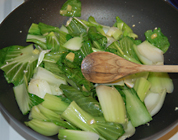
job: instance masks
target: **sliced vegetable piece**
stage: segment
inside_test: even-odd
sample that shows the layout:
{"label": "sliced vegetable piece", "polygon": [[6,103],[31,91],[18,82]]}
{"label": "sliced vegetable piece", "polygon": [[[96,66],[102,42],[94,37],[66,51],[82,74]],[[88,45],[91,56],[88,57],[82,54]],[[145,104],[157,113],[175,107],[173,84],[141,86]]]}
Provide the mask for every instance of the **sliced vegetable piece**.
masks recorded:
{"label": "sliced vegetable piece", "polygon": [[51,72],[41,67],[38,67],[36,70],[35,74],[33,75],[33,79],[41,79],[46,81],[50,84],[54,84],[59,86],[61,84],[66,84],[66,80],[63,78],[54,74]]}
{"label": "sliced vegetable piece", "polygon": [[108,122],[103,118],[105,117],[98,117],[96,118],[95,119],[96,123],[94,123],[92,124],[101,136],[108,140],[115,140],[122,136],[125,132],[122,125],[118,123]]}
{"label": "sliced vegetable piece", "polygon": [[79,36],[83,33],[86,33],[88,28],[81,20],[75,17],[71,18],[67,21],[66,29],[67,28],[69,32],[72,36]]}
{"label": "sliced vegetable piece", "polygon": [[150,91],[149,92],[144,101],[146,106],[148,110],[151,115],[152,116],[153,116],[159,112],[162,107],[163,104],[166,96],[166,91],[165,89],[160,93],[154,93]]}
{"label": "sliced vegetable piece", "polygon": [[134,128],[136,127],[133,127],[131,122],[130,121],[125,125],[124,126],[125,133],[120,137],[119,138],[118,140],[125,140],[125,139],[130,137],[135,134],[136,129]]}
{"label": "sliced vegetable piece", "polygon": [[39,104],[43,102],[44,100],[33,94],[31,94],[27,92],[27,88],[25,83],[23,83],[17,86],[13,87],[14,92],[17,103],[22,113],[23,115],[24,113],[24,115],[28,113],[32,107]]}
{"label": "sliced vegetable piece", "polygon": [[75,37],[71,39],[66,42],[63,46],[68,49],[73,50],[79,50],[82,46],[82,41],[83,41],[81,37]]}
{"label": "sliced vegetable piece", "polygon": [[164,61],[163,51],[154,46],[147,41],[142,42],[140,45],[137,46],[134,46],[134,49],[137,55],[142,63],[148,65],[163,65]]}
{"label": "sliced vegetable piece", "polygon": [[62,115],[62,119],[63,118],[69,122],[73,124],[77,127],[83,130],[93,132],[95,132],[93,133],[98,132],[90,125],[94,123],[95,123],[95,119],[92,117],[94,116],[92,116],[80,108],[75,102],[74,100],[62,114],[61,117]]}
{"label": "sliced vegetable piece", "polygon": [[41,35],[41,32],[38,26],[38,24],[34,23],[32,23],[28,31],[29,34],[40,35]]}
{"label": "sliced vegetable piece", "polygon": [[38,107],[41,113],[49,119],[47,120],[56,121],[60,121],[61,119],[60,115],[51,110],[44,107],[43,105],[39,104]]}
{"label": "sliced vegetable piece", "polygon": [[120,28],[115,27],[111,27],[106,34],[107,35],[112,37],[116,40],[119,40],[120,39],[122,34],[123,34],[122,30],[118,29]]}
{"label": "sliced vegetable piece", "polygon": [[99,102],[100,102],[104,117],[108,122],[112,122],[124,124],[127,120],[126,110],[124,102],[120,94],[114,87],[110,87],[102,85],[96,87],[96,92],[98,96]]}
{"label": "sliced vegetable piece", "polygon": [[104,50],[106,46],[107,42],[107,38],[101,34],[97,31],[96,27],[92,26],[90,28],[89,26],[88,32],[88,36],[89,38],[92,42],[94,47],[98,49]]}
{"label": "sliced vegetable piece", "polygon": [[74,130],[60,129],[59,132],[58,137],[59,139],[72,140],[98,140],[100,136],[97,134],[92,132],[84,131]]}
{"label": "sliced vegetable piece", "polygon": [[37,132],[43,135],[47,136],[51,136],[55,135],[60,131],[58,130],[62,127],[58,126],[52,122],[46,122],[35,119],[33,119],[27,122],[25,122],[25,124]]}
{"label": "sliced vegetable piece", "polygon": [[57,113],[58,114],[60,114],[66,110],[66,109],[69,105],[69,104],[63,101],[62,100],[62,99],[57,97],[57,96],[45,93],[47,94],[44,96],[44,101],[42,103],[43,106]]}
{"label": "sliced vegetable piece", "polygon": [[117,55],[118,55],[123,58],[127,59],[129,61],[140,64],[140,61],[137,56],[134,50],[134,42],[131,38],[127,37],[123,37],[120,41],[121,42],[115,41],[110,45],[106,48],[106,51],[111,52]]}
{"label": "sliced vegetable piece", "polygon": [[59,28],[57,27],[45,24],[45,23],[40,22],[39,21],[38,26],[40,30],[42,35],[48,34],[50,32],[59,32]]}
{"label": "sliced vegetable piece", "polygon": [[38,106],[33,106],[32,109],[31,109],[28,117],[30,120],[35,119],[43,121],[45,121],[50,120],[48,118],[43,115],[40,111],[40,108],[39,110]]}
{"label": "sliced vegetable piece", "polygon": [[145,32],[145,36],[148,41],[153,45],[160,49],[165,53],[168,49],[170,45],[170,44],[167,37],[162,33],[160,28],[156,28],[152,31],[153,30],[148,30]]}
{"label": "sliced vegetable piece", "polygon": [[64,95],[71,100],[76,102],[83,110],[87,112],[93,116],[102,116],[102,112],[99,102],[92,97],[90,96],[87,97],[83,95],[83,93],[75,88],[67,85],[60,85],[60,89],[62,90]]}
{"label": "sliced vegetable piece", "polygon": [[138,95],[141,101],[143,102],[151,86],[151,83],[146,79],[142,77],[140,78],[139,78],[135,81],[134,88]]}
{"label": "sliced vegetable piece", "polygon": [[12,83],[16,86],[22,84],[24,81],[24,76],[26,76],[27,80],[28,81],[29,81],[33,74],[33,71],[36,67],[37,62],[39,54],[39,51],[33,48],[33,47],[32,43],[31,45],[25,47],[16,45],[4,48],[0,50],[0,53],[2,57],[0,64],[0,69],[2,69],[5,73],[5,77],[8,83]]}
{"label": "sliced vegetable piece", "polygon": [[173,92],[174,88],[173,82],[172,80],[167,73],[155,72],[150,72],[148,77],[148,81],[150,82],[152,86],[151,85],[150,91],[157,93],[161,93],[165,88],[166,90],[166,92],[171,93]]}
{"label": "sliced vegetable piece", "polygon": [[134,38],[134,39],[138,37],[135,33],[133,33],[132,29],[123,21],[117,16],[116,18],[116,22],[115,22],[114,26],[118,28],[125,33],[122,35],[126,36]]}
{"label": "sliced vegetable piece", "polygon": [[63,16],[76,17],[80,17],[81,15],[81,1],[79,0],[67,0],[63,5],[61,9],[60,10],[60,14]]}
{"label": "sliced vegetable piece", "polygon": [[146,124],[148,122],[152,120],[152,118],[144,104],[139,98],[137,95],[137,94],[134,89],[127,89],[122,91],[124,92],[124,93],[126,97],[126,108],[129,115],[129,117],[133,126],[135,127]]}
{"label": "sliced vegetable piece", "polygon": [[55,32],[50,32],[46,37],[46,43],[47,49],[52,50],[50,51],[55,51],[55,52],[59,51],[60,44],[58,38],[58,34],[53,33]]}
{"label": "sliced vegetable piece", "polygon": [[123,78],[124,82],[129,88],[133,88],[136,80],[142,77],[146,79],[148,78],[149,72],[139,72],[141,73],[137,73],[135,74],[129,75]]}

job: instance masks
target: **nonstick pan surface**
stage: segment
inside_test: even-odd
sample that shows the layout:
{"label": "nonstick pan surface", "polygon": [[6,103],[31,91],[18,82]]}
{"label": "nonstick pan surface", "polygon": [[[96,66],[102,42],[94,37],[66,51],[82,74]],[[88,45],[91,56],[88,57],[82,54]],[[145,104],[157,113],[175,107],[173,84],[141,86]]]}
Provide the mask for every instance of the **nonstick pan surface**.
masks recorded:
{"label": "nonstick pan surface", "polygon": [[[143,40],[145,39],[144,34],[145,31],[151,29],[153,30],[156,27],[160,27],[164,35],[168,37],[171,45],[169,49],[165,55],[165,64],[176,65],[178,64],[178,10],[170,5],[166,1],[160,0],[81,0],[82,4],[82,14],[81,18],[87,20],[89,16],[93,16],[97,22],[102,24],[112,26],[115,21],[115,17],[118,16],[130,26],[133,30],[139,37],[139,39]],[[23,4],[12,12],[2,23],[0,26],[0,48],[6,47],[12,45],[27,45],[26,41],[26,37],[29,27],[33,23],[43,22],[50,25],[59,27],[63,24],[65,24],[69,17],[64,17],[59,14],[59,11],[65,1],[66,0],[29,0]],[[178,109],[176,112],[176,107],[178,107],[178,74],[172,73],[170,75],[173,80],[175,87],[174,92],[170,94],[167,94],[166,99],[162,108],[158,114],[153,117],[153,121],[150,122],[149,125],[144,125],[137,128],[135,135],[128,139],[130,140],[149,139],[155,139],[161,136],[170,130],[178,124]],[[14,96],[12,85],[6,82],[2,71],[0,71],[0,106],[3,111],[15,124],[19,128],[25,133],[36,139],[41,139],[46,140],[53,139],[57,139],[57,136],[51,137],[46,137],[39,134],[35,132],[29,128],[25,126],[24,121],[28,120],[28,116],[23,116],[19,109]]]}

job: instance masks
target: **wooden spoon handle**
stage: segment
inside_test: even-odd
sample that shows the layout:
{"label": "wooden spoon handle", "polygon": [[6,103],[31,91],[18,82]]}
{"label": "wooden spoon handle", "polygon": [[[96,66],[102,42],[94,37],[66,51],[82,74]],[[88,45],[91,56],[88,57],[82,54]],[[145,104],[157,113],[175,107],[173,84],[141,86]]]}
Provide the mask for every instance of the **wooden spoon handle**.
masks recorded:
{"label": "wooden spoon handle", "polygon": [[176,65],[143,65],[139,67],[139,70],[142,71],[157,72],[178,72],[178,66]]}

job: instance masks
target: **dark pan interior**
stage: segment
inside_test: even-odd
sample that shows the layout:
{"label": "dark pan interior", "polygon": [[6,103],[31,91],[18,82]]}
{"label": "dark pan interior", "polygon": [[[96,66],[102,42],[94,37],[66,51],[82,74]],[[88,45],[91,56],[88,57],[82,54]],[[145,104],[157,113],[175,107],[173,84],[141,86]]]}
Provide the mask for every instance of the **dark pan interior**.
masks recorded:
{"label": "dark pan interior", "polygon": [[[144,40],[144,32],[149,29],[153,29],[156,27],[160,27],[163,33],[167,36],[169,40],[171,45],[168,51],[165,55],[165,64],[173,65],[178,64],[178,11],[166,2],[162,0],[143,0],[145,1],[136,0],[81,0],[82,4],[82,16],[81,18],[86,20],[90,15],[95,17],[96,21],[102,24],[112,26],[115,21],[115,17],[118,16],[130,26],[135,25],[133,29],[134,32],[139,35],[139,39]],[[68,17],[63,17],[59,15],[59,11],[61,7],[65,0],[29,0],[19,7],[14,11],[4,20],[0,26],[0,48],[15,44],[22,45],[28,45],[25,41],[26,39],[27,32],[31,24],[34,23],[43,22],[47,24],[59,27],[67,21]],[[178,74],[172,73],[170,75],[174,82],[175,88],[173,94],[167,94],[165,102],[162,108],[158,114],[153,117],[153,121],[146,125],[136,128],[136,134],[128,140],[149,139],[154,139],[164,134],[168,130],[169,130],[178,123],[178,111],[175,111],[175,108],[178,107]],[[37,139],[57,139],[57,136],[51,137],[45,137],[35,132],[29,128],[25,126],[23,122],[27,120],[27,116],[23,116],[18,108],[17,104],[15,100],[11,84],[7,84],[4,78],[2,70],[0,72],[0,106],[7,116],[21,129],[26,133]]]}

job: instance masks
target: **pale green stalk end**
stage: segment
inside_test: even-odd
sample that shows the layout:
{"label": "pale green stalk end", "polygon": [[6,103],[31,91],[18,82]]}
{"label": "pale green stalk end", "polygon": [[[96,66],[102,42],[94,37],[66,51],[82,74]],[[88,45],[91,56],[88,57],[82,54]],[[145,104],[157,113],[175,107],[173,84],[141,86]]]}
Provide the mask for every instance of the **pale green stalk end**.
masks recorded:
{"label": "pale green stalk end", "polygon": [[151,86],[150,91],[158,93],[161,93],[165,88],[167,93],[172,93],[174,89],[173,81],[172,80],[167,73],[155,72],[150,72],[149,77],[148,75],[148,80],[151,84]]}
{"label": "pale green stalk end", "polygon": [[46,108],[40,104],[39,103],[38,107],[41,113],[49,119],[49,120],[54,121],[60,121],[61,119],[60,115],[51,110]]}
{"label": "pale green stalk end", "polygon": [[71,50],[79,50],[82,46],[82,41],[83,41],[82,37],[75,37],[71,39],[66,42],[63,46],[68,49]]}
{"label": "pale green stalk end", "polygon": [[139,78],[135,81],[134,88],[138,95],[141,101],[143,102],[151,86],[151,83],[146,79],[142,77],[140,78]]}
{"label": "pale green stalk end", "polygon": [[127,120],[126,110],[124,102],[119,92],[113,87],[106,86],[102,85],[96,87],[96,91],[99,99],[104,116],[104,117],[108,122],[112,122],[124,124]]}
{"label": "pale green stalk end", "polygon": [[127,89],[123,90],[123,91],[126,97],[126,106],[127,112],[131,121],[132,125],[135,127],[145,124],[152,120],[152,118],[150,114],[144,104],[139,98],[137,94],[134,90],[135,89]]}
{"label": "pale green stalk end", "polygon": [[41,113],[39,108],[37,107],[39,106],[33,106],[31,110],[29,115],[29,119],[35,119],[43,121],[45,121],[49,119],[46,117]]}
{"label": "pale green stalk end", "polygon": [[73,130],[61,129],[59,131],[58,138],[62,140],[65,140],[63,139],[68,140],[97,140],[99,139],[99,135],[95,133],[86,131]]}
{"label": "pale green stalk end", "polygon": [[92,132],[96,132],[96,130],[90,125],[94,123],[95,123],[95,119],[89,114],[80,108],[75,102],[74,100],[62,114],[61,117],[63,118],[77,127],[83,130]]}
{"label": "pale green stalk end", "polygon": [[61,127],[54,124],[55,123],[50,122],[46,122],[35,119],[33,119],[27,122],[24,123],[35,131],[43,135],[47,136],[51,136],[56,135],[59,131],[59,130]]}
{"label": "pale green stalk end", "polygon": [[65,102],[61,100],[63,99],[56,97],[58,96],[52,95],[47,93],[44,97],[44,102],[43,100],[42,104],[44,107],[49,109],[59,114],[60,114],[66,110],[68,106],[69,105]]}

